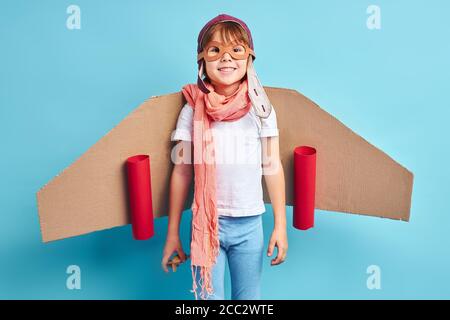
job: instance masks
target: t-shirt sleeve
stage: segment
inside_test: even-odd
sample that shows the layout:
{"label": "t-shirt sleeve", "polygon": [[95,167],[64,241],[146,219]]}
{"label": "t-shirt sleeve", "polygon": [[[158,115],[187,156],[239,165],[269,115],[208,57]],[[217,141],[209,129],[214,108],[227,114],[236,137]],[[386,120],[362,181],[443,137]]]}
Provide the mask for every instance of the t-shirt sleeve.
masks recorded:
{"label": "t-shirt sleeve", "polygon": [[275,109],[272,104],[272,110],[268,118],[260,118],[261,120],[261,126],[260,137],[263,138],[261,137],[279,136],[279,132],[277,124],[277,119]]}
{"label": "t-shirt sleeve", "polygon": [[192,135],[193,113],[193,109],[190,105],[186,104],[181,110],[178,117],[176,128],[172,133],[171,137],[171,141],[176,141],[180,140],[187,141],[192,141]]}

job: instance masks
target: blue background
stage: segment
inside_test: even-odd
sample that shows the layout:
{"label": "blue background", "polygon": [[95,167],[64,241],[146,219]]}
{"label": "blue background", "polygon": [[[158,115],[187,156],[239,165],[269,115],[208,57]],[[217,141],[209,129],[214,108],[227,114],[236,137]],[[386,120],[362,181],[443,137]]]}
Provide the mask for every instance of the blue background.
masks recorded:
{"label": "blue background", "polygon": [[[255,67],[264,85],[298,90],[414,173],[414,188],[410,223],[405,222],[332,212],[316,211],[316,227],[304,233],[292,228],[292,207],[287,208],[289,248],[287,261],[271,268],[269,256],[264,259],[262,299],[358,298],[363,299],[450,298],[449,168],[448,120],[450,115],[450,51],[448,14],[450,5],[449,1],[344,1],[245,1],[17,1],[0,2],[0,133],[2,149],[0,160],[0,298],[114,299],[192,299],[190,266],[186,263],[175,273],[165,274],[160,267],[167,226],[167,217],[155,220],[155,238],[141,242],[132,240],[130,225],[45,244],[41,240],[36,201],[36,191],[70,164],[147,98],[179,91],[183,85],[196,81],[196,39],[201,27],[211,18],[221,13],[227,13],[243,19],[251,28],[258,57]],[[65,269],[71,264],[80,265],[82,290],[67,290]],[[71,3],[81,7],[81,30],[66,29],[67,8]],[[381,30],[368,30],[366,9],[371,3],[381,7]],[[369,290],[366,284],[370,264],[381,267],[381,290]],[[182,218],[181,233],[184,248],[188,251],[190,210]],[[264,219],[266,248],[273,226],[272,207],[268,204]],[[229,299],[230,281],[226,278],[226,292]]]}

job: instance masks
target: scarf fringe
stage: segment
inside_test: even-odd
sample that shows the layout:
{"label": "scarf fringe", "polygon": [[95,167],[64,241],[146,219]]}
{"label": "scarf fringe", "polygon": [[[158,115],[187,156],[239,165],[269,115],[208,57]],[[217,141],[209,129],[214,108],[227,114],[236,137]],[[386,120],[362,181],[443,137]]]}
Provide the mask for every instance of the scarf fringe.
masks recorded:
{"label": "scarf fringe", "polygon": [[[210,261],[207,261],[211,267],[203,266],[191,265],[191,270],[193,282],[193,289],[190,291],[194,293],[196,301],[199,299],[198,295],[197,290],[200,286],[200,299],[207,300],[214,292],[212,280],[212,268],[217,261],[217,257],[219,253],[220,241],[218,235],[218,224],[213,221],[210,225],[209,230],[210,228],[211,254]],[[196,275],[198,270],[200,270],[199,275],[198,286],[197,283],[197,279]],[[205,249],[205,246],[202,246],[202,250],[205,255],[208,253]]]}
{"label": "scarf fringe", "polygon": [[[198,300],[199,296],[203,300],[207,300],[214,292],[212,285],[212,268],[204,266],[198,266],[192,265],[191,267],[193,283],[193,289],[190,291],[193,292],[196,300]],[[198,287],[196,278],[198,268],[200,271],[199,285]],[[197,290],[200,285],[200,293],[197,293]]]}

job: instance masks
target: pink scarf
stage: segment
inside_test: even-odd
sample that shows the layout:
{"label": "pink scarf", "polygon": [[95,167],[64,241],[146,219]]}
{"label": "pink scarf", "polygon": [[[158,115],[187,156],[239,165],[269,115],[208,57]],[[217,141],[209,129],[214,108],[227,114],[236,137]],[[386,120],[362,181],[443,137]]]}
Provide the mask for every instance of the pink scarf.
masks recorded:
{"label": "pink scarf", "polygon": [[237,91],[228,97],[216,93],[213,86],[206,82],[206,86],[210,91],[209,95],[204,93],[194,84],[188,84],[182,88],[182,92],[189,105],[194,108],[193,125],[194,173],[194,200],[192,206],[193,217],[192,224],[191,255],[191,266],[193,281],[193,291],[197,301],[195,270],[196,266],[200,268],[200,275],[201,297],[205,299],[205,293],[213,294],[212,281],[212,268],[215,263],[219,252],[218,219],[216,204],[216,179],[214,155],[214,143],[211,131],[211,121],[236,121],[248,113],[251,107],[251,102],[248,95],[248,83],[246,78],[240,85]]}

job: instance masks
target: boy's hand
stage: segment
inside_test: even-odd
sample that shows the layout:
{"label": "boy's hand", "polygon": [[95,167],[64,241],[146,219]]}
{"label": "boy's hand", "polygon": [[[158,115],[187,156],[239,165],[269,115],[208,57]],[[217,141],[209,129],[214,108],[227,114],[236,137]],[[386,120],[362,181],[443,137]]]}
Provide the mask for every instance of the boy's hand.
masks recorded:
{"label": "boy's hand", "polygon": [[[167,266],[171,266],[173,272],[176,272],[176,270],[179,264],[183,263],[179,255],[174,256],[172,259],[167,262]],[[186,259],[189,259],[189,255],[186,255]]]}
{"label": "boy's hand", "polygon": [[[181,242],[178,236],[168,236],[163,253],[163,257],[161,263],[161,265],[163,269],[166,273],[169,272],[167,266],[172,264],[175,262],[177,266],[177,264],[182,263],[186,261],[187,257],[182,247]],[[169,259],[172,254],[172,253],[177,252],[179,258],[174,260],[176,261],[171,260],[169,264]],[[175,267],[174,272],[176,269]]]}
{"label": "boy's hand", "polygon": [[276,258],[271,260],[271,264],[272,266],[280,264],[285,261],[287,254],[288,245],[286,228],[274,228],[271,237],[269,244],[267,255],[272,256],[274,249],[275,245],[278,249],[278,254],[277,254]]}

